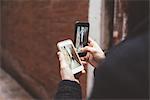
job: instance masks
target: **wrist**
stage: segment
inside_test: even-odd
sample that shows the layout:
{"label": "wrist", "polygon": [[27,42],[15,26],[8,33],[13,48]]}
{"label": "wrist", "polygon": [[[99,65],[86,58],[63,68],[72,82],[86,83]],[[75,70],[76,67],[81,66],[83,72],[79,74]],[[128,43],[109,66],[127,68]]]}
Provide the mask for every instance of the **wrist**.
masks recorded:
{"label": "wrist", "polygon": [[63,80],[67,80],[74,81],[78,83],[80,83],[78,79],[76,79],[72,73],[65,73],[65,71],[63,70],[60,71],[61,75],[61,79]]}

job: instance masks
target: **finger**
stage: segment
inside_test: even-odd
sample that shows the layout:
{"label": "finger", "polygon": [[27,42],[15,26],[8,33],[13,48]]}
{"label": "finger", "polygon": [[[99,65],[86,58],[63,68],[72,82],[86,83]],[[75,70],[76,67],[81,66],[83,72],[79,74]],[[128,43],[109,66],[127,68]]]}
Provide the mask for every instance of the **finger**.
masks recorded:
{"label": "finger", "polygon": [[81,62],[83,65],[87,65],[88,63],[85,61],[81,61]]}
{"label": "finger", "polygon": [[58,57],[61,52],[59,50],[57,53]]}
{"label": "finger", "polygon": [[89,51],[88,53],[87,51],[86,60],[87,61],[89,61],[90,55]]}
{"label": "finger", "polygon": [[96,53],[96,49],[92,47],[87,46],[83,48],[81,48],[82,53],[83,52],[89,52],[93,54],[94,53]]}
{"label": "finger", "polygon": [[88,46],[94,47],[93,46],[95,42],[90,36],[88,39]]}
{"label": "finger", "polygon": [[82,70],[82,74],[85,74],[87,72],[84,70]]}
{"label": "finger", "polygon": [[62,52],[58,51],[60,52],[57,52],[57,54],[59,61],[61,60],[60,53]]}
{"label": "finger", "polygon": [[85,57],[80,57],[81,61],[84,61],[85,59]]}
{"label": "finger", "polygon": [[60,68],[62,69],[67,67],[67,64],[64,56],[62,52],[58,52],[59,59],[60,63]]}
{"label": "finger", "polygon": [[88,42],[93,42],[94,40],[90,37],[88,37]]}
{"label": "finger", "polygon": [[100,48],[96,41],[95,41],[90,37],[88,38],[89,44],[88,45],[93,47]]}
{"label": "finger", "polygon": [[87,44],[89,45],[87,46],[93,47],[94,44],[91,42]]}
{"label": "finger", "polygon": [[82,57],[80,57],[81,61],[88,61],[89,59],[90,54],[91,53],[87,52],[86,56]]}
{"label": "finger", "polygon": [[60,51],[59,52],[58,50],[57,55],[59,55]]}
{"label": "finger", "polygon": [[59,58],[59,61],[62,61],[63,59],[63,54],[59,51],[57,54]]}
{"label": "finger", "polygon": [[84,67],[84,69],[87,69],[88,65],[88,63],[86,62],[82,62],[82,63]]}

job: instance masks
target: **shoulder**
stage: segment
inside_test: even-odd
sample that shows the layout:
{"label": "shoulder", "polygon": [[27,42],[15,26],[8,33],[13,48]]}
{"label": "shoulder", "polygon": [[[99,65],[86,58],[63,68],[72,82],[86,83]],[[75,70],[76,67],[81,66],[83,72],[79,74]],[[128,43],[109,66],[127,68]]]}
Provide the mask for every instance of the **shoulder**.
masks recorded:
{"label": "shoulder", "polygon": [[143,35],[132,39],[128,39],[124,41],[117,46],[110,50],[110,51],[107,55],[106,59],[101,63],[95,71],[95,79],[94,88],[97,90],[94,90],[93,95],[93,96],[98,97],[143,97],[147,96],[148,84],[148,63],[148,35]]}
{"label": "shoulder", "polygon": [[107,56],[107,59],[114,59],[114,61],[116,60],[118,61],[123,60],[130,61],[128,60],[138,59],[143,60],[140,58],[144,57],[148,57],[148,38],[149,38],[148,34],[144,34],[139,36],[138,36],[134,38],[129,38],[121,43],[117,46],[110,50],[110,51]]}
{"label": "shoulder", "polygon": [[101,67],[100,70],[104,68],[105,69],[113,70],[118,71],[116,70],[121,71],[124,69],[130,69],[135,67],[140,68],[143,66],[147,67],[148,65],[148,51],[149,53],[148,38],[149,38],[148,34],[144,34],[139,36],[138,36],[134,38],[129,38],[121,43],[117,46],[111,49],[108,53],[106,58],[103,63],[98,66]]}

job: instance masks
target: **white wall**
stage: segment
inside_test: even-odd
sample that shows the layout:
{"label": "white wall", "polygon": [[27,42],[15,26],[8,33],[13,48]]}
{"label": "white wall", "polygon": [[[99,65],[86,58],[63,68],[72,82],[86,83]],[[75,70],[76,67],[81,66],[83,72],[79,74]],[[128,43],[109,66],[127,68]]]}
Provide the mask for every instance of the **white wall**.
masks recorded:
{"label": "white wall", "polygon": [[[89,31],[90,35],[89,33],[90,37],[92,37],[100,46],[100,37],[101,27],[100,29],[101,25],[101,10],[102,0],[89,0],[89,18],[88,18],[90,25],[90,33]],[[93,84],[93,67],[89,65],[88,69],[87,80],[87,97],[89,97],[89,95],[90,95]]]}

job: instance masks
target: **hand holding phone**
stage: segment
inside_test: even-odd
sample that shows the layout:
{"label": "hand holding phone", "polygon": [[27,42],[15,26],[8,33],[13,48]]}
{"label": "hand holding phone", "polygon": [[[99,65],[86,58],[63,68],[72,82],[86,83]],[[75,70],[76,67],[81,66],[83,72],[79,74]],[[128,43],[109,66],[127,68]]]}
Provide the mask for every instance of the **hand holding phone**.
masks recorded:
{"label": "hand holding phone", "polygon": [[86,56],[86,52],[81,52],[81,48],[85,47],[86,45],[87,47],[89,32],[89,23],[87,22],[83,22],[77,21],[75,25],[75,35],[74,44],[77,50],[77,54],[78,53],[80,57]]}
{"label": "hand holding phone", "polygon": [[80,59],[79,58],[78,54],[76,53],[75,48],[71,40],[64,40],[66,41],[62,41],[57,44],[58,48],[63,54],[66,62],[69,66],[73,74],[75,74],[81,72],[84,68],[82,64]]}

